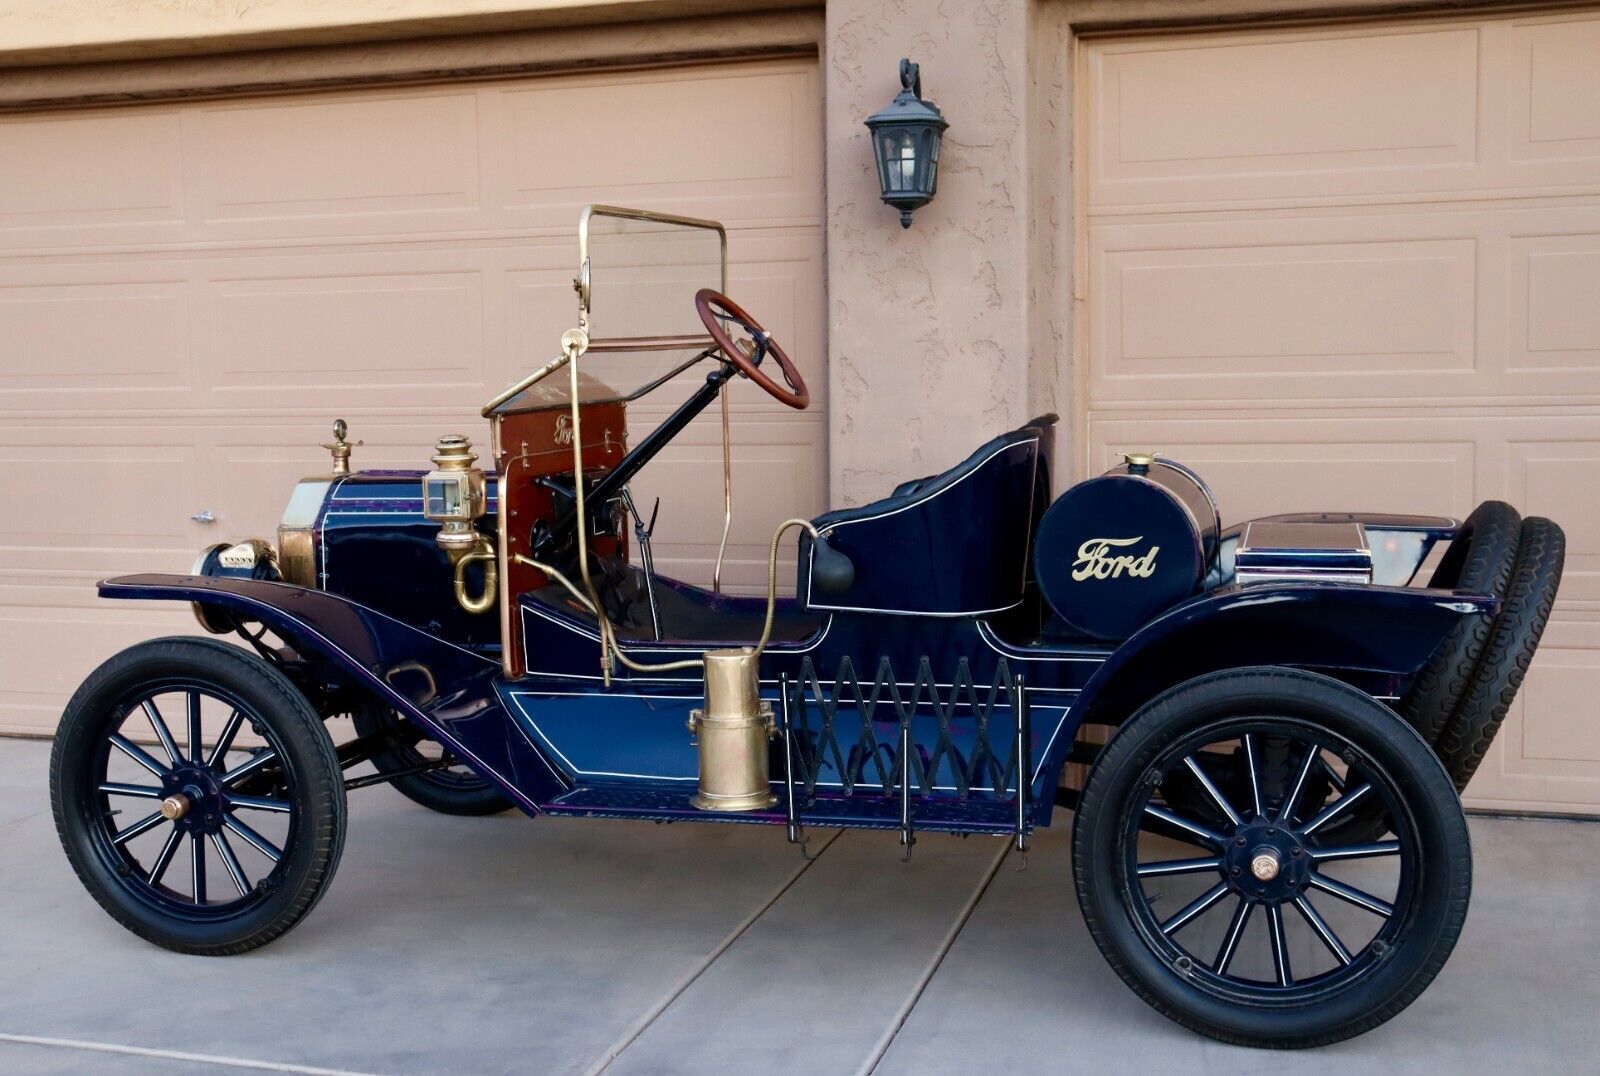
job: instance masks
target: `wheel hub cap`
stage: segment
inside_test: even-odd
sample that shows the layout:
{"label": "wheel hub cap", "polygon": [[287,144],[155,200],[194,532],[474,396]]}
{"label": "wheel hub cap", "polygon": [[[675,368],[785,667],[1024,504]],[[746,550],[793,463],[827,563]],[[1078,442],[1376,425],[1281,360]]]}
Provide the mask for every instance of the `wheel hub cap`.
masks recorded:
{"label": "wheel hub cap", "polygon": [[178,793],[161,800],[160,812],[164,818],[170,821],[176,821],[187,814],[191,806],[191,801],[188,796],[182,793]]}
{"label": "wheel hub cap", "polygon": [[1221,865],[1227,882],[1235,891],[1253,900],[1280,901],[1290,899],[1303,889],[1312,866],[1312,856],[1306,852],[1304,842],[1296,831],[1272,820],[1254,818],[1237,827],[1231,835]]}

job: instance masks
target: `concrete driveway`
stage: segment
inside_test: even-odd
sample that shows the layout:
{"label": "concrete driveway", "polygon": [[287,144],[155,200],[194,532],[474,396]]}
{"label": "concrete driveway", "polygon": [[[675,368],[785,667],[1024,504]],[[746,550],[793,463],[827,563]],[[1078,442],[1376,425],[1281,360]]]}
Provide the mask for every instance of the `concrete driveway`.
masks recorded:
{"label": "concrete driveway", "polygon": [[[110,920],[77,884],[58,847],[46,796],[47,743],[0,739],[0,1070],[8,1073],[265,1071],[395,1073],[623,1073],[853,1073],[876,1062],[876,1072],[1280,1072],[1292,1057],[1225,1046],[1193,1035],[1149,1010],[1107,968],[1086,932],[1071,891],[1062,825],[1040,833],[1025,869],[994,840],[922,836],[911,864],[900,863],[895,834],[814,832],[809,865],[773,830],[755,827],[438,817],[382,787],[353,793],[350,841],[328,898],[288,937],[242,958],[184,958],[141,942]],[[1591,1071],[1600,1052],[1600,824],[1474,818],[1477,881],[1467,929],[1445,972],[1411,1009],[1371,1034],[1321,1051],[1320,1062],[1384,1072]]]}

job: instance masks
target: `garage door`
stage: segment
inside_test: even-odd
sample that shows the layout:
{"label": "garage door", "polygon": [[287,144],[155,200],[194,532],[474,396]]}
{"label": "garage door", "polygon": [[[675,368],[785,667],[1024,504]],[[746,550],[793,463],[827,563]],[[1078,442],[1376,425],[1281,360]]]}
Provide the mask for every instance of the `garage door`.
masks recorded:
{"label": "garage door", "polygon": [[1161,449],[1200,468],[1215,484],[1229,521],[1275,511],[1334,507],[1461,515],[1489,497],[1562,522],[1570,542],[1562,596],[1525,689],[1468,797],[1477,806],[1581,812],[1600,811],[1600,409],[1600,15],[1410,22],[1092,41],[1080,53],[1083,155],[1079,194],[1084,229],[1078,398],[1086,403],[1083,449],[1096,468],[1130,447]]}
{"label": "garage door", "polygon": [[[477,410],[491,394],[552,355],[575,314],[576,216],[589,201],[636,205],[720,219],[730,224],[731,292],[784,340],[812,389],[812,411],[800,415],[742,384],[735,387],[736,527],[725,578],[736,585],[765,585],[765,542],[777,520],[822,510],[825,490],[820,91],[814,61],[792,61],[0,117],[0,435],[6,508],[0,520],[0,731],[50,731],[75,683],[113,650],[152,634],[196,630],[185,610],[95,601],[93,580],[121,572],[186,570],[202,543],[272,533],[294,479],[326,470],[329,422],[347,418],[360,467],[423,467],[439,434],[465,431],[487,444]],[[663,493],[658,564],[667,572],[709,581],[722,519],[716,418],[698,425],[655,465],[644,494]],[[634,436],[664,414],[664,404],[634,408]]]}

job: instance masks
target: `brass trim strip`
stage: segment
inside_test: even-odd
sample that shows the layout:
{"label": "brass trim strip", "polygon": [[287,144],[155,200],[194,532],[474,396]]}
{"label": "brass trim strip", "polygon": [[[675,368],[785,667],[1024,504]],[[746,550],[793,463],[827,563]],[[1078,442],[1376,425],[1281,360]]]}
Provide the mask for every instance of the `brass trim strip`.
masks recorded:
{"label": "brass trim strip", "polygon": [[674,350],[700,350],[715,347],[715,341],[708,335],[685,334],[642,337],[619,337],[591,339],[586,352],[667,351]]}

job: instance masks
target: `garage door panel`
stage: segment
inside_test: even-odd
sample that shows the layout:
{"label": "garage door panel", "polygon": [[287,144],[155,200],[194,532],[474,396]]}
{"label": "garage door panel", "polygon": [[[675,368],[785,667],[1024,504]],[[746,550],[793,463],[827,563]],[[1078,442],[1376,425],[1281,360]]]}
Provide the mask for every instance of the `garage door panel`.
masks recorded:
{"label": "garage door panel", "polygon": [[1509,76],[1511,159],[1515,162],[1539,162],[1554,167],[1572,167],[1586,160],[1600,160],[1600,83],[1592,75],[1600,48],[1600,18],[1591,15],[1521,23],[1511,26],[1507,62]]}
{"label": "garage door panel", "polygon": [[473,89],[356,96],[340,95],[213,106],[190,116],[199,182],[197,216],[207,222],[249,221],[426,213],[475,209],[478,195],[477,92]]}
{"label": "garage door panel", "polygon": [[1146,223],[1127,216],[1088,224],[1090,389],[1096,399],[1111,401],[1259,400],[1497,400],[1515,396],[1600,400],[1600,313],[1590,298],[1600,287],[1600,203],[1543,206],[1512,205],[1336,214],[1262,213],[1243,218],[1190,213]]}
{"label": "garage door panel", "polygon": [[[1116,398],[1122,382],[1178,378],[1184,386],[1138,386],[1161,394],[1209,389],[1208,395],[1253,395],[1251,383],[1276,390],[1284,382],[1254,377],[1265,373],[1307,380],[1302,391],[1325,395],[1329,381],[1346,381],[1357,371],[1389,377],[1420,370],[1472,371],[1474,351],[1475,245],[1471,239],[1212,247],[1186,245],[1177,234],[1170,249],[1106,250],[1099,291],[1102,316],[1094,320],[1106,335],[1096,353],[1105,357],[1101,396]],[[1373,377],[1355,386],[1334,387],[1334,395],[1372,395]],[[1244,384],[1218,384],[1217,359],[1228,360],[1222,375]]]}
{"label": "garage door panel", "polygon": [[[184,279],[154,279],[122,282],[28,283],[28,274],[0,271],[0,340],[5,341],[5,361],[0,364],[0,406],[10,408],[30,405],[72,407],[113,406],[130,391],[159,390],[164,393],[186,389],[189,376],[187,319],[190,301]],[[98,274],[78,272],[79,279]]]}
{"label": "garage door panel", "polygon": [[[1508,441],[1506,496],[1527,514],[1548,516],[1561,524],[1568,538],[1559,609],[1570,612],[1582,610],[1600,613],[1600,436],[1588,441]],[[1600,415],[1592,419],[1592,427],[1600,435]]]}
{"label": "garage door panel", "polygon": [[11,425],[0,432],[0,473],[5,473],[7,502],[20,509],[0,518],[0,614],[14,605],[84,607],[94,604],[93,581],[105,575],[136,571],[180,570],[191,562],[199,528],[185,517],[200,497],[202,449],[196,444],[144,428],[120,426],[59,427]]}
{"label": "garage door panel", "polygon": [[[481,403],[485,381],[482,359],[484,319],[482,273],[474,269],[429,272],[417,263],[408,272],[329,272],[329,258],[309,262],[303,275],[283,266],[276,275],[214,280],[206,286],[198,352],[205,356],[206,387],[236,403],[250,397],[253,406],[281,406],[303,403],[305,391],[317,391],[326,405],[357,403],[372,404],[416,398],[417,392],[442,393],[433,402]],[[383,376],[375,379],[372,356],[381,355]]]}
{"label": "garage door panel", "polygon": [[1600,698],[1600,649],[1557,647],[1553,638],[1539,652],[1524,688],[1521,703],[1522,732],[1520,758],[1536,762],[1600,763],[1600,723],[1590,715],[1575,714],[1570,708],[1572,700]]}
{"label": "garage door panel", "polygon": [[[813,178],[823,149],[815,113],[820,94],[813,63],[795,62],[730,66],[681,73],[641,72],[601,79],[557,77],[500,89],[484,101],[483,114],[493,148],[485,184],[488,203],[512,218],[536,228],[569,228],[575,209],[591,202],[648,206],[727,221],[795,218],[821,218],[820,189]],[[651,101],[649,121],[640,122],[640,100]]]}
{"label": "garage door panel", "polygon": [[132,231],[146,242],[175,231],[183,219],[180,120],[175,113],[143,112],[126,116],[104,114],[40,118],[0,125],[0,159],[9,163],[0,172],[0,235],[7,235],[7,245],[69,245],[101,242],[109,225]]}
{"label": "garage door panel", "polygon": [[1600,384],[1600,304],[1593,300],[1600,292],[1600,232],[1562,235],[1518,236],[1510,241],[1508,310],[1510,319],[1507,368],[1516,372],[1571,371]]}
{"label": "garage door panel", "polygon": [[1324,204],[1465,197],[1515,184],[1530,188],[1593,187],[1600,182],[1600,116],[1592,74],[1600,37],[1600,16],[1589,12],[1542,18],[1236,32],[1188,39],[1148,38],[1098,44],[1089,55],[1091,166],[1087,190],[1095,212],[1156,205]]}
{"label": "garage door panel", "polygon": [[8,607],[0,613],[0,680],[7,688],[0,696],[0,733],[53,733],[65,703],[81,681],[110,654],[142,640],[165,635],[194,633],[195,624],[187,606],[177,606],[134,608],[135,603],[102,603],[120,608],[66,613],[56,608]]}
{"label": "garage door panel", "polygon": [[1478,51],[1476,30],[1468,28],[1441,30],[1380,29],[1362,32],[1338,29],[1297,35],[1247,34],[1221,38],[1201,47],[1132,42],[1098,52],[1099,124],[1091,199],[1100,205],[1167,200],[1235,199],[1283,194],[1344,194],[1426,182],[1412,171],[1432,172],[1473,161],[1476,151],[1475,93]]}

